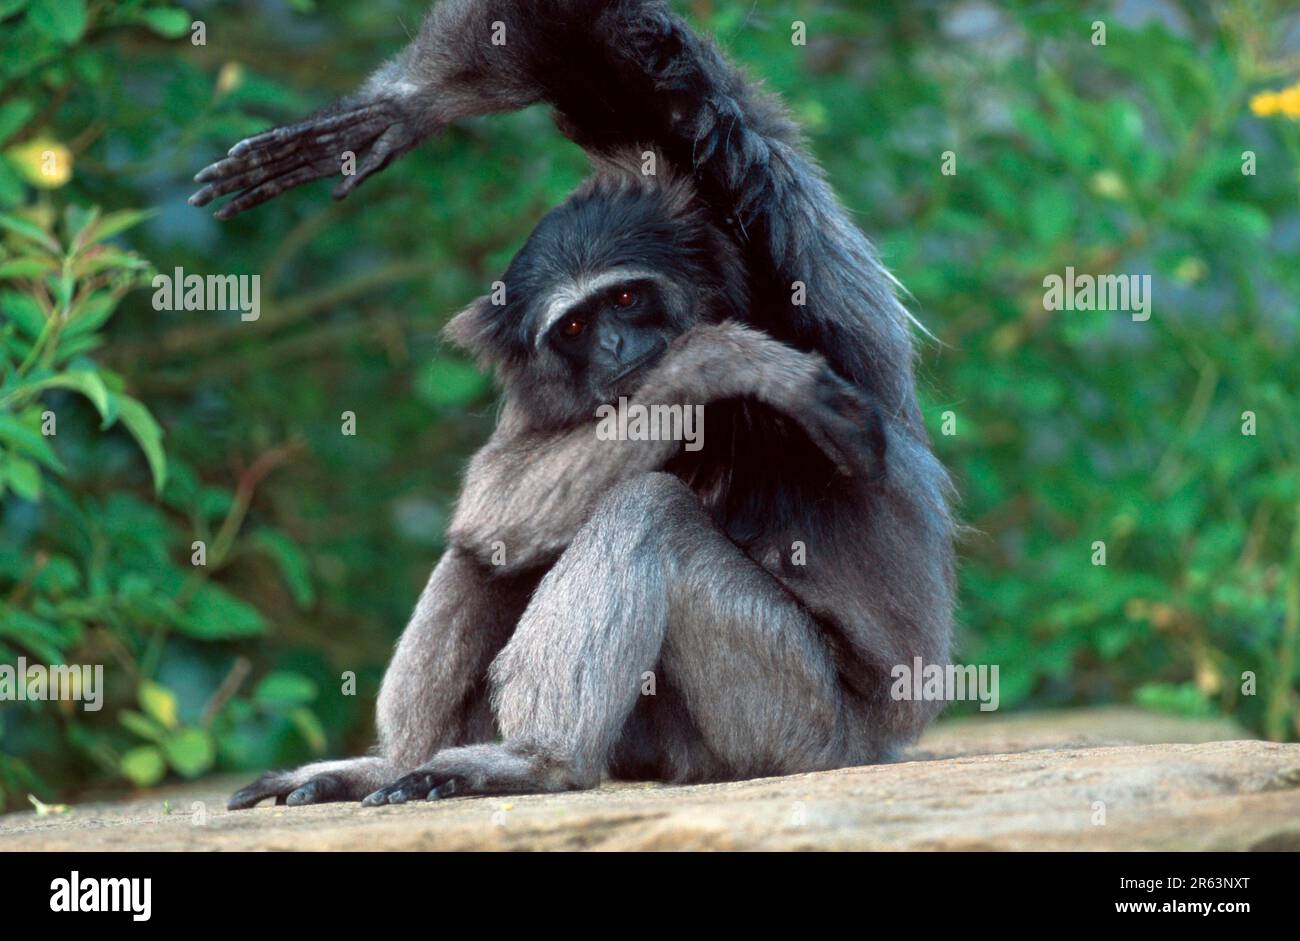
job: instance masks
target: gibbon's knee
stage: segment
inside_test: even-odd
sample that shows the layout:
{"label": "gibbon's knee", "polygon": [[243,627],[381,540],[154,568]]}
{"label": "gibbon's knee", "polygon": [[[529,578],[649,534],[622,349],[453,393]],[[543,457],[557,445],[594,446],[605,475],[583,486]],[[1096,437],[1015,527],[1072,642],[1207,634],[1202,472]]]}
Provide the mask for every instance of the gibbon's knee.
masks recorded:
{"label": "gibbon's knee", "polygon": [[[673,544],[685,534],[710,524],[698,500],[682,481],[670,473],[652,472],[633,477],[612,487],[600,500],[560,557],[541,582],[529,607],[536,608],[538,598],[559,592],[582,595],[588,592],[639,595],[650,585],[658,585],[667,575],[664,564],[674,556]],[[607,573],[608,583],[596,583],[593,578],[595,572]]]}
{"label": "gibbon's knee", "polygon": [[588,525],[608,523],[637,524],[647,527],[677,521],[679,514],[696,515],[703,513],[697,499],[687,486],[677,477],[667,472],[652,472],[633,477],[614,486],[599,502]]}
{"label": "gibbon's knee", "polygon": [[610,563],[617,558],[629,578],[637,561],[658,569],[675,555],[674,545],[712,525],[698,499],[679,478],[667,472],[651,472],[633,477],[613,487],[598,503],[591,517],[579,532],[565,555],[571,557],[592,553]]}

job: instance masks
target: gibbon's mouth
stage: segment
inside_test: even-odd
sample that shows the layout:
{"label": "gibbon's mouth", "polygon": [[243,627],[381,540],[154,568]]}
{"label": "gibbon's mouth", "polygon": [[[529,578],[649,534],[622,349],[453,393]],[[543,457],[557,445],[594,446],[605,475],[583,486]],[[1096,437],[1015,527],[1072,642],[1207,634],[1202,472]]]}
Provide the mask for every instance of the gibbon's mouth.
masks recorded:
{"label": "gibbon's mouth", "polygon": [[660,357],[667,350],[668,344],[662,338],[657,341],[655,345],[644,354],[634,360],[625,367],[608,382],[611,387],[615,387],[626,378]]}

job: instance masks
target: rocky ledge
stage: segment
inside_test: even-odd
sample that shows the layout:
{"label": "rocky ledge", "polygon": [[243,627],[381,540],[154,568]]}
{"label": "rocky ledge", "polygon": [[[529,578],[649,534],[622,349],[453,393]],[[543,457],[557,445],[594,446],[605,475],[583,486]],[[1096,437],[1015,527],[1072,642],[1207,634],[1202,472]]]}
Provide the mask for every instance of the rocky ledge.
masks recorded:
{"label": "rocky ledge", "polygon": [[899,763],[726,784],[686,786],[610,784],[590,792],[498,798],[468,798],[373,809],[341,805],[226,812],[225,798],[242,780],[216,779],[107,802],[77,804],[62,813],[17,812],[0,817],[0,851],[45,850],[876,850],[1193,850],[1300,849],[1300,745],[1255,741],[1229,722],[1169,718],[1132,709],[1116,708],[949,721],[938,725]]}

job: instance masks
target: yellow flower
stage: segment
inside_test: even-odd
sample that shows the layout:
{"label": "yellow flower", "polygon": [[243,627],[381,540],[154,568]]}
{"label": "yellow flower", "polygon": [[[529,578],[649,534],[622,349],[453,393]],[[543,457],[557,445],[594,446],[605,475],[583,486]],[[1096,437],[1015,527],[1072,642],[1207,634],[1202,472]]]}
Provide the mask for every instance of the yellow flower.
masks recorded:
{"label": "yellow flower", "polygon": [[1271,92],[1261,92],[1251,98],[1250,107],[1253,113],[1259,117],[1269,117],[1276,113],[1279,106],[1278,102],[1279,96]]}
{"label": "yellow flower", "polygon": [[1127,188],[1123,179],[1116,172],[1109,170],[1104,170],[1094,173],[1090,181],[1092,190],[1101,197],[1112,199],[1123,199],[1127,194]]}
{"label": "yellow flower", "polygon": [[1253,113],[1259,117],[1268,117],[1276,115],[1283,115],[1290,118],[1300,120],[1300,82],[1290,87],[1273,92],[1260,92],[1251,98],[1250,107]]}
{"label": "yellow flower", "polygon": [[72,154],[66,146],[51,138],[37,138],[9,149],[6,155],[11,159],[22,176],[32,184],[43,188],[54,189],[65,185],[72,177]]}
{"label": "yellow flower", "polygon": [[215,98],[220,98],[241,86],[244,79],[244,68],[240,63],[233,61],[226,61],[219,71],[214,92]]}
{"label": "yellow flower", "polygon": [[1293,119],[1300,119],[1300,83],[1297,84],[1279,93],[1279,105],[1282,112],[1287,116]]}

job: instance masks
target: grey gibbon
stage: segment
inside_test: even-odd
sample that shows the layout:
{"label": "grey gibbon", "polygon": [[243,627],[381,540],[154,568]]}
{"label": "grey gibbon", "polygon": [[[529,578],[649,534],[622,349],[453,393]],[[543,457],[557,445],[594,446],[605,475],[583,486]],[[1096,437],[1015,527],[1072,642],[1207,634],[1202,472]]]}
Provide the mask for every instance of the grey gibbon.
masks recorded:
{"label": "grey gibbon", "polygon": [[[432,8],[414,41],[351,96],[312,118],[248,138],[198,175],[193,205],[234,194],[216,215],[226,219],[307,181],[340,174],[344,153],[359,161],[335,189],[339,198],[425,138],[461,118],[549,103],[562,132],[590,153],[593,176],[539,224],[504,274],[505,304],[482,297],[450,321],[446,336],[494,370],[504,393],[497,428],[468,467],[441,557],[396,648],[377,700],[378,747],[373,755],[266,774],[231,798],[232,810],[270,798],[291,805],[362,798],[367,806],[459,795],[550,791],[594,786],[603,776],[685,782],[787,774],[888,760],[932,719],[939,703],[891,698],[891,669],[897,664],[948,663],[954,603],[954,529],[949,478],[931,450],[916,399],[910,317],[896,296],[896,284],[830,189],[786,112],[659,0],[445,0]],[[599,440],[595,409],[619,400],[707,406],[708,435],[699,452],[669,440]],[[642,173],[647,150],[657,156],[655,173]]]}

